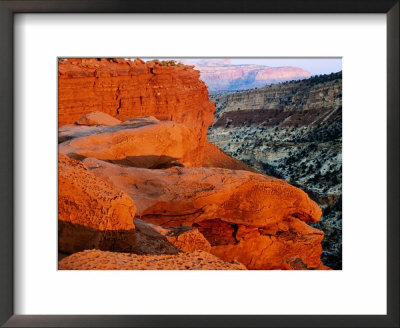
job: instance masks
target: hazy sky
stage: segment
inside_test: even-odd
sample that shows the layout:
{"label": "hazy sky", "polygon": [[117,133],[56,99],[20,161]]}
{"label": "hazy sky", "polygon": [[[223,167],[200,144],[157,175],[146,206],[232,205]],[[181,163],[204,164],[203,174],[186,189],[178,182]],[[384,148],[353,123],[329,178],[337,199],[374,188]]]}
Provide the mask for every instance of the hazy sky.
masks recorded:
{"label": "hazy sky", "polygon": [[[230,58],[232,65],[247,64],[256,64],[274,67],[287,66],[291,66],[300,67],[308,71],[313,75],[325,74],[329,74],[333,72],[337,72],[342,70],[342,59],[336,57],[334,58]],[[204,59],[208,60],[217,59],[229,59],[227,58],[181,58],[187,61],[193,63],[199,60]],[[178,60],[180,58],[174,58]]]}

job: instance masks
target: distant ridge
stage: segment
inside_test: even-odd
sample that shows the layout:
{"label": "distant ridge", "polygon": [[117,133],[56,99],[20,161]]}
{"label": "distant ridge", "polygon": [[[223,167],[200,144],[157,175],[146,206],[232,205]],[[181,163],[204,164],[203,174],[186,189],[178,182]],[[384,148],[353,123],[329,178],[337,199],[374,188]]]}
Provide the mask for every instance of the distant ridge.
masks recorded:
{"label": "distant ridge", "polygon": [[291,80],[299,80],[311,77],[311,73],[301,68],[289,66],[279,67],[272,67],[261,65],[252,64],[242,65],[232,65],[229,59],[223,59],[221,60],[203,60],[194,64],[195,68],[200,71],[200,78],[205,82],[208,87],[210,94],[233,91],[250,89],[267,85]]}

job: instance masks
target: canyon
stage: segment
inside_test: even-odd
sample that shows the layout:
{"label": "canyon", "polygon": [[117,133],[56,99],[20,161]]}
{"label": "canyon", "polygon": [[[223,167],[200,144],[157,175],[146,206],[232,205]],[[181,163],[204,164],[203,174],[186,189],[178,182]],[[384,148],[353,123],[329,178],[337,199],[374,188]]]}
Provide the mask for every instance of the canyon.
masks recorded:
{"label": "canyon", "polygon": [[[315,226],[321,220],[322,210],[302,189],[279,178],[260,173],[255,163],[244,163],[207,140],[207,131],[214,120],[214,103],[210,101],[206,84],[200,80],[200,73],[193,67],[169,61],[151,61],[116,59],[73,59],[59,60],[59,200],[58,231],[59,269],[71,270],[110,269],[238,270],[326,270],[331,268],[320,260],[323,249],[324,232]],[[216,120],[230,113],[217,104]]]}
{"label": "canyon", "polygon": [[324,250],[322,257],[324,263],[335,269],[341,269],[342,245],[342,210],[341,206],[342,194],[342,74],[339,72],[298,81],[293,81],[266,86],[262,88],[216,95],[209,97],[216,105],[215,121],[208,131],[208,139],[229,155],[244,162],[262,173],[283,179],[307,192],[311,198],[323,209],[322,220],[313,226],[324,231],[325,237],[322,243]]}

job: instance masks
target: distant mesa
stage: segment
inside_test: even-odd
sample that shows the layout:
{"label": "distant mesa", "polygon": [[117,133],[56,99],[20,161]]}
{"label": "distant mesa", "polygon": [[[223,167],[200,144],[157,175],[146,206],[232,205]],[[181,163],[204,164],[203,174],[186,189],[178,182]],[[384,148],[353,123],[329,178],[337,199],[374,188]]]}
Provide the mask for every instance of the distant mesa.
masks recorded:
{"label": "distant mesa", "polygon": [[269,84],[293,80],[298,80],[311,77],[311,73],[301,68],[288,66],[284,67],[272,67],[261,65],[252,64],[246,65],[233,65],[229,59],[222,59],[220,60],[202,60],[196,63],[195,64],[195,68],[199,70],[201,78],[208,86],[210,93],[216,93],[224,91],[230,91],[243,90],[261,87]]}

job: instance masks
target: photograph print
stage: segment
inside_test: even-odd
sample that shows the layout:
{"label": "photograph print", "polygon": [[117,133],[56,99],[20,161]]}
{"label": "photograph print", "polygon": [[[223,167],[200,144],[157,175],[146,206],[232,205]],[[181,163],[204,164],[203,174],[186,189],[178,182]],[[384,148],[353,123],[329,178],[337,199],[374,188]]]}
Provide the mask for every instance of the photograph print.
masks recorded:
{"label": "photograph print", "polygon": [[133,56],[122,58],[58,58],[58,270],[342,270],[342,58],[138,58]]}

